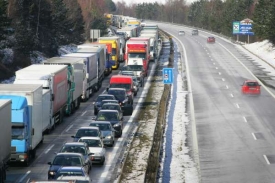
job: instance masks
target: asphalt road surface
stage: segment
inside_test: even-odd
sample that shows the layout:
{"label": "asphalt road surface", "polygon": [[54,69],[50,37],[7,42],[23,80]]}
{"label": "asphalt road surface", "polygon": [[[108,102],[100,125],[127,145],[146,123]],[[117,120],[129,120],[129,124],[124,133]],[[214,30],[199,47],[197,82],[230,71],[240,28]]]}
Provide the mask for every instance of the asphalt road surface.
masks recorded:
{"label": "asphalt road surface", "polygon": [[[275,114],[274,110],[275,106],[274,93],[272,89],[262,86],[262,92],[260,96],[249,96],[241,94],[241,86],[245,79],[255,79],[256,76],[264,82],[270,83],[274,83],[264,70],[252,59],[252,55],[236,48],[236,45],[216,36],[216,43],[207,43],[207,38],[211,34],[201,31],[198,36],[191,36],[192,29],[173,25],[168,26],[164,24],[159,23],[159,28],[171,33],[180,47],[185,46],[179,50],[184,62],[188,62],[191,83],[194,108],[190,108],[190,116],[192,112],[195,120],[191,121],[189,128],[191,128],[192,124],[196,127],[195,134],[189,130],[189,145],[197,144],[198,148],[193,147],[193,157],[198,159],[197,163],[200,175],[200,179],[202,183],[226,182],[243,183],[247,182],[252,183],[269,183],[274,182],[275,178]],[[185,35],[178,36],[178,30],[185,30]]]}

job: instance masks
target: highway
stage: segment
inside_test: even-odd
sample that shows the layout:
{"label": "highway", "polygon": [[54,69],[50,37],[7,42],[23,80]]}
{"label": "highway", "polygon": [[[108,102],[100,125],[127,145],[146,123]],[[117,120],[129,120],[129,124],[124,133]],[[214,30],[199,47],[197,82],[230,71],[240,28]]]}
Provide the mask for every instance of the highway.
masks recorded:
{"label": "highway", "polygon": [[[275,105],[274,95],[275,93],[273,89],[262,85],[262,92],[260,96],[246,96],[241,94],[241,85],[247,79],[259,79],[265,83],[274,84],[270,77],[268,77],[267,72],[254,61],[253,55],[238,48],[239,46],[216,36],[216,43],[207,43],[207,37],[213,34],[200,31],[198,36],[191,36],[192,29],[175,25],[168,26],[163,23],[159,23],[159,28],[173,35],[179,46],[183,61],[189,65],[188,71],[191,83],[189,83],[189,91],[193,98],[193,107],[189,105],[190,115],[194,117],[188,128],[188,143],[192,150],[192,156],[196,161],[198,170],[200,174],[200,182],[218,183],[223,182],[231,182],[240,183],[249,182],[253,183],[274,182],[275,178],[275,125],[274,121],[275,115],[274,111]],[[178,36],[178,30],[185,30],[185,35]]]}
{"label": "highway", "polygon": [[[7,178],[6,183],[23,183],[33,181],[44,181],[48,179],[47,173],[49,166],[47,163],[52,161],[55,156],[55,153],[59,151],[64,143],[69,142],[73,142],[71,136],[75,134],[78,129],[83,126],[88,126],[92,120],[94,113],[93,109],[94,107],[93,103],[98,95],[105,91],[106,87],[110,84],[108,83],[111,75],[104,79],[101,89],[97,92],[85,103],[81,103],[80,107],[74,114],[69,117],[65,118],[64,122],[57,126],[55,130],[50,134],[44,136],[44,141],[37,150],[35,160],[31,163],[29,167],[25,167],[18,164],[13,164],[9,169],[7,173]],[[132,116],[124,116],[124,125],[123,134],[121,138],[117,138],[114,147],[106,147],[106,160],[103,166],[94,164],[92,170],[90,173],[90,178],[95,182],[112,182],[116,179],[117,175],[118,168],[120,164],[123,159],[123,155],[130,136],[137,125],[134,116],[138,112],[134,112]],[[146,92],[142,94],[144,87],[140,87],[138,94],[134,98],[134,107],[141,105],[141,98],[144,99],[146,95]],[[155,64],[151,62],[149,67],[149,71],[153,73],[151,70]],[[113,71],[112,75],[117,74],[120,69]],[[149,77],[149,74],[146,78],[146,82]],[[146,91],[149,89],[146,87]],[[120,65],[122,68],[123,64]],[[138,110],[138,107],[135,109]]]}

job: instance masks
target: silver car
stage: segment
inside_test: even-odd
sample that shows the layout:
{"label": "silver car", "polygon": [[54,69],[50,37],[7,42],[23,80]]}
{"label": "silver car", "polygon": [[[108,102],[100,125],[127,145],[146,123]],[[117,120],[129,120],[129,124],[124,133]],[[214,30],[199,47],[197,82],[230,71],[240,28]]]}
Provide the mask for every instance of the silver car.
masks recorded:
{"label": "silver car", "polygon": [[116,132],[114,128],[112,126],[111,122],[107,121],[95,121],[91,123],[90,123],[89,127],[90,126],[98,127],[101,131],[103,144],[107,146],[111,146],[111,148],[114,144],[115,140],[115,132]]}

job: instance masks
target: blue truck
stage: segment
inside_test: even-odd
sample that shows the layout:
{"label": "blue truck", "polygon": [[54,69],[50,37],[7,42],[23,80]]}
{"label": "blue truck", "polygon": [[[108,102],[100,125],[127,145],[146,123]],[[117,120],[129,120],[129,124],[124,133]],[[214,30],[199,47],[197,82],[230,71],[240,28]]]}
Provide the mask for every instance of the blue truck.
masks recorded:
{"label": "blue truck", "polygon": [[12,101],[11,114],[11,138],[10,149],[11,151],[10,162],[19,162],[23,163],[28,167],[30,160],[34,158],[36,153],[36,149],[39,144],[43,142],[43,130],[42,125],[43,121],[42,106],[42,85],[36,84],[0,84],[0,99],[7,99]]}

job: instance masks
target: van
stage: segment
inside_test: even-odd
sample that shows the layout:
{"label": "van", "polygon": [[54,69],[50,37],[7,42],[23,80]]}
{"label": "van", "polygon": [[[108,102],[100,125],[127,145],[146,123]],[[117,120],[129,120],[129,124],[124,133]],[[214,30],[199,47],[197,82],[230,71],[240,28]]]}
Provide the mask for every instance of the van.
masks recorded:
{"label": "van", "polygon": [[131,98],[129,99],[133,100],[134,84],[133,79],[131,76],[121,75],[115,75],[110,78],[110,84],[109,88],[125,88],[127,92],[127,95]]}

